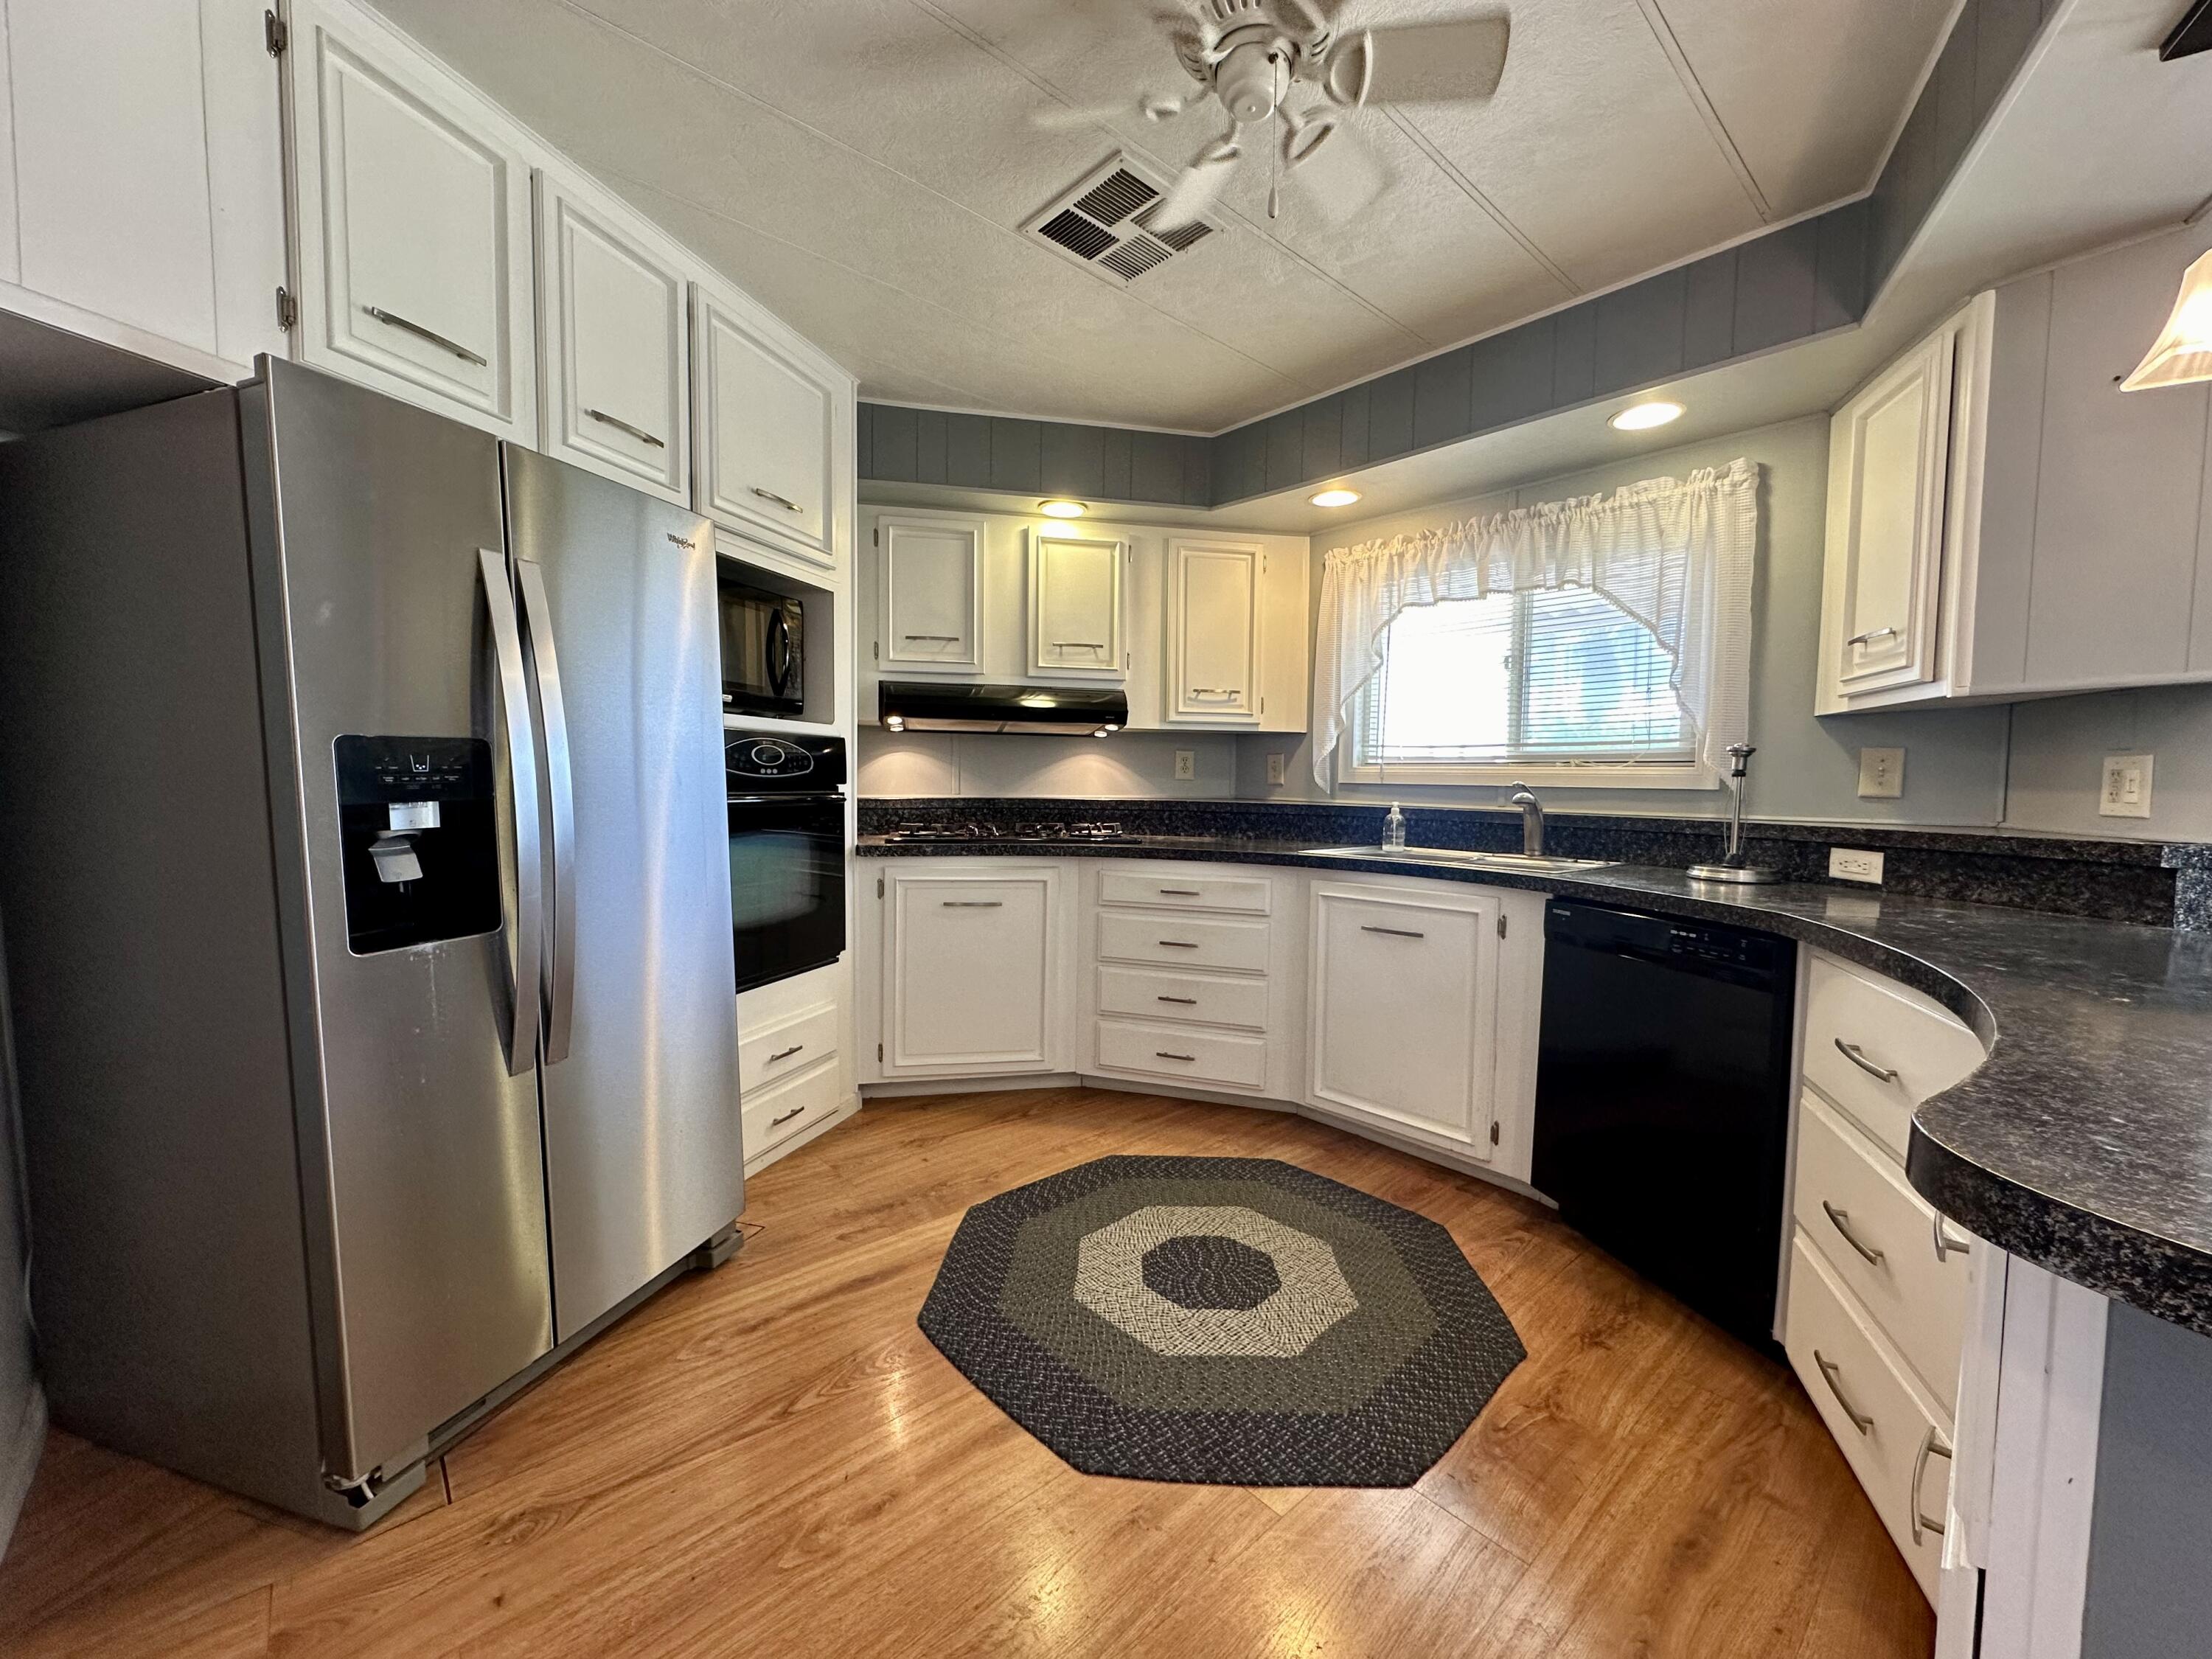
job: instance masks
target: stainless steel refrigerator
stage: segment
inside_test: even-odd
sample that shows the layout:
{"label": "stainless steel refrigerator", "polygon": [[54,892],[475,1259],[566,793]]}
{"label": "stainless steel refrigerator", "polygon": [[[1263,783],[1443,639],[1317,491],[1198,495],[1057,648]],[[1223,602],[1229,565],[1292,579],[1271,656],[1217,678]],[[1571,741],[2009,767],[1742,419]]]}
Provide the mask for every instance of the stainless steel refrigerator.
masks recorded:
{"label": "stainless steel refrigerator", "polygon": [[339,1526],[366,1527],[420,1482],[423,1458],[675,1273],[726,1255],[743,1198],[713,532],[697,515],[319,373],[264,359],[253,382],[0,447],[0,877],[29,1165],[39,1359],[57,1421],[106,1443]]}

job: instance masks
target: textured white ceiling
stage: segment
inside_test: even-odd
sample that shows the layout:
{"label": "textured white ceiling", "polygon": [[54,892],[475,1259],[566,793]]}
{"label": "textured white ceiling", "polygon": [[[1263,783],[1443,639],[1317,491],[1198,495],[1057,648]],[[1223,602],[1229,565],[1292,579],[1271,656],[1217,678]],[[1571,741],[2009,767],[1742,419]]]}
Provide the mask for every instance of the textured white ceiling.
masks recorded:
{"label": "textured white ceiling", "polygon": [[1358,118],[1389,179],[1379,200],[1349,224],[1329,224],[1292,192],[1270,222],[1257,168],[1225,198],[1226,231],[1126,289],[1089,274],[1018,234],[1023,222],[1118,148],[1176,169],[1224,125],[1218,106],[1158,125],[1133,117],[1041,131],[1030,118],[1041,107],[1094,107],[1191,85],[1156,33],[1142,0],[374,0],[399,26],[844,362],[871,397],[1077,419],[1212,431],[1473,337],[1856,193],[1867,187],[1950,20],[1950,0],[1350,0],[1339,21],[1374,25],[1510,9],[1514,33],[1504,82],[1486,104],[1373,106]]}

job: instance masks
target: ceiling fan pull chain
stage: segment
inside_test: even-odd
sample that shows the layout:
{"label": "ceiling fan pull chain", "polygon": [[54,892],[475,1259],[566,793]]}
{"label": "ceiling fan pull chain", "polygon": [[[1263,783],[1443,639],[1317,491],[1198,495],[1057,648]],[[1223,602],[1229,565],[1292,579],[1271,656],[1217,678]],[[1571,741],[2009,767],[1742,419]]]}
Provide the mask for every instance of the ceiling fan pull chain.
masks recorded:
{"label": "ceiling fan pull chain", "polygon": [[[1279,176],[1280,169],[1279,146],[1271,143],[1268,147],[1270,158],[1270,176],[1268,198],[1268,216],[1271,221],[1276,220],[1279,214]],[[1281,76],[1283,59],[1279,55],[1271,55],[1271,75],[1274,96],[1274,114],[1282,118],[1287,125],[1289,118],[1282,105],[1284,88]]]}

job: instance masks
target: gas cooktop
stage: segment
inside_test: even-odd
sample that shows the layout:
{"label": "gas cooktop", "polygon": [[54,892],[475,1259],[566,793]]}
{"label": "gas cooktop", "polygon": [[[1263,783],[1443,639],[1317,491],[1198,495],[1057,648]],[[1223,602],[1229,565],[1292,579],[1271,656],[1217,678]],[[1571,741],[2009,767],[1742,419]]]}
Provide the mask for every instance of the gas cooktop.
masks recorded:
{"label": "gas cooktop", "polygon": [[910,822],[895,823],[883,834],[886,843],[957,842],[984,841],[1113,842],[1129,838],[1119,822],[1084,820],[1062,822],[1023,821],[1010,825],[977,821],[961,821],[931,823]]}

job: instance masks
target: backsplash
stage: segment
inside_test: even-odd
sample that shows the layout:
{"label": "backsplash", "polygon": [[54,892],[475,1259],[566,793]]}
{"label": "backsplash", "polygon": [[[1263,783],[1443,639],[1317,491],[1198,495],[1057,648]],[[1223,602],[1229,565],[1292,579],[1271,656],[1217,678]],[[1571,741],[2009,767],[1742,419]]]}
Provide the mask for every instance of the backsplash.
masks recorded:
{"label": "backsplash", "polygon": [[[1796,880],[1826,883],[1829,848],[1839,846],[1881,851],[1886,859],[1882,890],[2212,932],[2212,847],[2000,835],[1988,832],[1753,823],[1745,826],[1748,855]],[[879,834],[898,824],[972,820],[1000,824],[1114,820],[1133,836],[1248,839],[1326,845],[1380,843],[1385,806],[1336,803],[1101,798],[1076,799],[1025,797],[862,798],[858,811],[861,835]],[[1547,815],[1547,850],[1566,855],[1673,868],[1715,859],[1720,853],[1720,829],[1709,820],[1550,812]],[[1486,809],[1421,807],[1407,810],[1409,842],[1418,845],[1510,852],[1521,847],[1520,815]]]}

